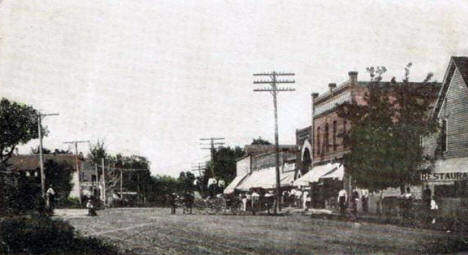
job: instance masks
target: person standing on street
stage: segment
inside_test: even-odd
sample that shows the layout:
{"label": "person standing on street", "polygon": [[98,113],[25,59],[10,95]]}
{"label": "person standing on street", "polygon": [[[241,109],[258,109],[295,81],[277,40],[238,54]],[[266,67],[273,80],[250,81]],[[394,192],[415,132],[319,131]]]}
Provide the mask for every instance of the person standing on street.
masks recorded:
{"label": "person standing on street", "polygon": [[361,197],[362,209],[363,212],[366,213],[368,212],[368,207],[369,195],[368,190],[363,190],[362,193]]}
{"label": "person standing on street", "polygon": [[359,195],[357,190],[354,190],[351,195],[351,202],[353,218],[356,219],[357,219],[358,203],[359,199]]}
{"label": "person standing on street", "polygon": [[407,187],[406,191],[407,192],[403,194],[403,218],[407,220],[411,219],[412,210],[413,196],[409,187]]}
{"label": "person standing on street", "polygon": [[305,211],[308,211],[307,201],[309,198],[309,192],[305,190],[304,189],[303,196],[303,207]]}
{"label": "person standing on street", "polygon": [[242,207],[242,211],[245,212],[247,211],[247,200],[248,200],[246,195],[244,194],[241,195]]}
{"label": "person standing on street", "polygon": [[341,189],[338,194],[338,196],[337,201],[340,209],[340,213],[341,215],[345,215],[346,205],[347,197],[347,193],[345,189]]}
{"label": "person standing on street", "polygon": [[171,208],[171,214],[176,214],[176,203],[177,195],[175,193],[171,193],[169,196],[169,201]]}
{"label": "person standing on street", "polygon": [[[428,185],[426,185],[424,191],[423,189],[422,198],[424,205],[424,214],[427,215],[431,212],[431,201],[432,193]],[[431,217],[427,217],[426,219],[430,218]]]}
{"label": "person standing on street", "polygon": [[55,206],[55,192],[52,186],[53,185],[49,185],[49,187],[47,191],[46,190],[47,205],[49,213],[53,214],[53,213]]}
{"label": "person standing on street", "polygon": [[436,223],[437,216],[438,214],[438,210],[439,208],[437,203],[434,197],[435,196],[433,196],[430,202],[430,208],[432,220],[431,223],[434,224]]}

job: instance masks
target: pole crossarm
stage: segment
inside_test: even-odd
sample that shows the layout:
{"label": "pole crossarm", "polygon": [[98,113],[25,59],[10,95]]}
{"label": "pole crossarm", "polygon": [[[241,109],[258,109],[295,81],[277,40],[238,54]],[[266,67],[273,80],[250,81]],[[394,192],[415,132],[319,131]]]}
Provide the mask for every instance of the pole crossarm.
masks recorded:
{"label": "pole crossarm", "polygon": [[83,143],[88,143],[91,141],[87,140],[78,140],[76,141],[67,141],[62,143],[67,144]]}
{"label": "pole crossarm", "polygon": [[295,80],[284,80],[268,81],[262,80],[258,80],[253,82],[255,84],[272,84],[273,82],[277,84],[291,83],[295,83]]}
{"label": "pole crossarm", "polygon": [[287,73],[277,72],[274,72],[270,73],[257,73],[252,75],[255,76],[270,76],[274,75],[279,76],[293,76],[296,74],[292,73]]}
{"label": "pole crossarm", "polygon": [[[210,141],[210,143],[208,144],[202,144],[202,143],[199,145],[206,146],[211,146],[208,148],[200,148],[203,150],[210,150],[211,161],[214,161],[214,155],[216,147],[214,146],[220,146],[224,144],[224,142],[220,142],[218,141],[223,140],[226,138],[222,137],[210,137],[206,138],[200,138],[200,141]],[[213,177],[215,177],[214,168],[214,164],[212,164],[210,168],[212,176]],[[217,141],[219,142],[216,142]]]}
{"label": "pole crossarm", "polygon": [[257,92],[270,92],[274,91],[278,92],[285,91],[297,91],[293,88],[281,88],[273,89],[267,88],[263,88],[261,89],[255,89],[252,91]]}

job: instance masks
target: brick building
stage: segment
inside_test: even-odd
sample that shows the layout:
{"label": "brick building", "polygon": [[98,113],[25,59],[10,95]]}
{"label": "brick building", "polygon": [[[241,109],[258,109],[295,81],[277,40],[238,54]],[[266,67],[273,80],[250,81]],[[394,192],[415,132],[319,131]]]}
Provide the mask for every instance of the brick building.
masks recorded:
{"label": "brick building", "polygon": [[[303,129],[296,130],[296,140],[299,152],[297,162],[301,172],[303,174],[309,171],[314,171],[314,167],[328,164],[335,167],[337,163],[342,163],[343,155],[351,150],[343,144],[343,134],[347,133],[351,128],[351,122],[338,116],[337,110],[337,106],[346,102],[354,102],[358,104],[365,104],[365,95],[369,89],[370,81],[358,81],[358,73],[351,70],[348,74],[348,80],[338,85],[335,83],[329,83],[329,90],[321,94],[313,93],[311,98],[312,104],[312,121],[311,125]],[[432,83],[433,86],[422,86],[427,83],[419,83],[413,82],[408,85],[417,87],[419,93],[428,93],[435,100],[440,87],[440,83]],[[345,169],[344,174],[338,178],[342,182],[342,186],[350,192],[351,188],[351,179],[347,174]],[[383,85],[388,85],[388,82],[379,82]],[[330,191],[331,195],[335,191]],[[391,93],[389,96],[391,101]]]}

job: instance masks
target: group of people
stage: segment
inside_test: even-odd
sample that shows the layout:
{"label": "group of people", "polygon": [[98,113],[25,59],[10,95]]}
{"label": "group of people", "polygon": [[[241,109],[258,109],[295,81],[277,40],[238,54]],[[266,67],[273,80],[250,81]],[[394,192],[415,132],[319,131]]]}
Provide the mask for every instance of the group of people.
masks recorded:
{"label": "group of people", "polygon": [[183,213],[186,214],[192,214],[193,206],[195,198],[192,192],[185,192],[182,196],[177,194],[178,193],[172,193],[167,196],[167,200],[168,200],[171,207],[171,214],[176,214],[176,210],[179,204],[183,204]]}
{"label": "group of people", "polygon": [[363,190],[359,191],[355,189],[352,191],[348,202],[348,195],[346,190],[345,189],[341,189],[338,193],[337,200],[337,202],[340,212],[341,215],[345,215],[348,204],[349,203],[351,210],[351,212],[354,218],[357,218],[358,210],[358,206],[360,202],[362,210],[366,214],[368,211],[369,194],[367,190]]}
{"label": "group of people", "polygon": [[286,201],[291,201],[293,206],[307,210],[310,205],[311,201],[311,195],[309,191],[307,190],[292,189],[291,191],[285,191],[283,192],[283,196]]}

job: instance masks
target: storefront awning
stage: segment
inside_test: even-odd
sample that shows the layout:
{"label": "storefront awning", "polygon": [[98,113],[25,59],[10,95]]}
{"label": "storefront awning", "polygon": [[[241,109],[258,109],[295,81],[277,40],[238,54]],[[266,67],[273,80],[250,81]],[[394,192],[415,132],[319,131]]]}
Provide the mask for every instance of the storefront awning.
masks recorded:
{"label": "storefront awning", "polygon": [[319,178],[321,179],[334,179],[343,180],[344,172],[344,167],[342,164],[335,168],[334,168],[330,171],[324,175]]}
{"label": "storefront awning", "polygon": [[[263,169],[254,171],[243,180],[235,189],[243,191],[248,191],[252,188],[256,188],[271,189],[276,188],[276,172],[275,167],[271,167]],[[294,178],[294,172],[281,172],[280,175],[280,183],[281,187],[291,186],[293,182]]]}
{"label": "storefront awning", "polygon": [[236,176],[232,182],[224,189],[223,193],[225,194],[229,194],[233,193],[235,189],[238,185],[246,176],[247,175],[244,175],[240,176]]}
{"label": "storefront awning", "polygon": [[332,172],[334,169],[338,169],[340,165],[339,163],[330,163],[328,164],[314,167],[310,170],[305,175],[298,179],[294,182],[294,186],[307,186],[312,182],[318,182],[320,178],[321,177],[327,174]]}

